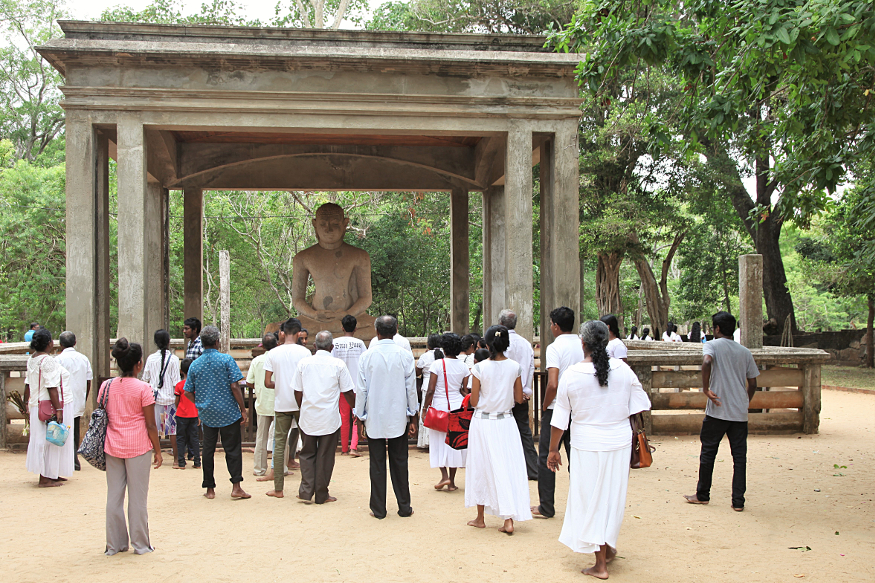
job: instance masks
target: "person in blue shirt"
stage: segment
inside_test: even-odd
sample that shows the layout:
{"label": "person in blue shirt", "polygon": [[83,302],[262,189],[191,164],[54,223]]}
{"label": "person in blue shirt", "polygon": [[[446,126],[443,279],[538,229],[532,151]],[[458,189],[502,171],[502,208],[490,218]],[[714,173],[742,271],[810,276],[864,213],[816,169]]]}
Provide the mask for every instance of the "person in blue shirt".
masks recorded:
{"label": "person in blue shirt", "polygon": [[203,482],[202,487],[206,488],[205,498],[215,499],[214,456],[218,437],[221,436],[232,487],[231,497],[235,499],[247,499],[252,497],[242,489],[242,434],[241,425],[249,421],[239,382],[244,378],[237,364],[231,356],[217,351],[220,333],[216,326],[205,326],[200,334],[204,353],[191,364],[184,388],[187,397],[196,404],[204,434],[202,458]]}
{"label": "person in blue shirt", "polygon": [[25,333],[24,338],[24,342],[31,342],[35,331],[41,326],[36,322],[32,322],[30,325],[29,330]]}

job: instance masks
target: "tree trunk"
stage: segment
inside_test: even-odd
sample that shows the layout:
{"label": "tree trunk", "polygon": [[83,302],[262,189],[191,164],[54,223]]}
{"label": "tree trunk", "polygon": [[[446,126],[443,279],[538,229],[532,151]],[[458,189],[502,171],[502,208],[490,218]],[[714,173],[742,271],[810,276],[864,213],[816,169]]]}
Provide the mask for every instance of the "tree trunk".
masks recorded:
{"label": "tree trunk", "polygon": [[868,312],[866,334],[866,343],[867,347],[866,362],[866,368],[875,368],[875,346],[873,346],[873,321],[875,321],[875,295],[870,294],[867,298],[868,308]]}
{"label": "tree trunk", "polygon": [[622,317],[623,313],[619,283],[620,268],[624,257],[622,252],[618,251],[598,253],[596,294],[598,311],[600,316],[611,313],[617,316],[621,329],[623,325]]}
{"label": "tree trunk", "polygon": [[656,327],[663,331],[667,330],[667,325],[671,301],[668,291],[667,281],[673,258],[685,236],[687,231],[683,230],[676,234],[669,250],[662,262],[660,279],[658,283],[648,261],[643,257],[636,259],[635,264],[641,283],[649,316],[651,320],[651,326]]}

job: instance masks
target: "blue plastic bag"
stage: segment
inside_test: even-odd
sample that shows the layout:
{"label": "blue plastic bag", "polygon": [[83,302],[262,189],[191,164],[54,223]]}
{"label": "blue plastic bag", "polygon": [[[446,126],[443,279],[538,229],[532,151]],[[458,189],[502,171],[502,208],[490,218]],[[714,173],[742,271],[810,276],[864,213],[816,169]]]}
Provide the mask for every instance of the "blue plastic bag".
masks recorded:
{"label": "blue plastic bag", "polygon": [[47,426],[46,441],[61,448],[64,445],[69,435],[69,431],[66,426],[60,424],[54,421],[50,421]]}

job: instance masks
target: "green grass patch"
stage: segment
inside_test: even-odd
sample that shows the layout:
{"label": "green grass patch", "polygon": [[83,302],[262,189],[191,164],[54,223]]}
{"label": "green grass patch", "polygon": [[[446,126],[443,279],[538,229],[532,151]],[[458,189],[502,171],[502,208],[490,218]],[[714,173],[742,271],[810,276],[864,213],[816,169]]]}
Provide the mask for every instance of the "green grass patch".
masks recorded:
{"label": "green grass patch", "polygon": [[825,385],[872,390],[875,391],[875,369],[868,369],[856,367],[826,365],[822,367],[822,384]]}

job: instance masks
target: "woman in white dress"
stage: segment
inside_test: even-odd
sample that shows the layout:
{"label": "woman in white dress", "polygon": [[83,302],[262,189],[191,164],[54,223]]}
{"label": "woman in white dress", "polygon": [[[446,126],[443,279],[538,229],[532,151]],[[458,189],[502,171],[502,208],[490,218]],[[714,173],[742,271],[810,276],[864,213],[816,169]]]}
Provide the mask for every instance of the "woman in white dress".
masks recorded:
{"label": "woman in white dress", "polygon": [[499,531],[511,535],[514,531],[514,520],[528,520],[532,518],[525,460],[518,429],[511,411],[514,403],[523,403],[520,364],[503,356],[509,345],[508,329],[503,326],[492,326],[486,333],[485,339],[490,351],[490,358],[475,365],[472,369],[472,387],[470,405],[476,408],[470,424],[466,472],[465,507],[477,506],[477,517],[466,524],[479,528],[485,528],[484,512],[500,517],[505,520]]}
{"label": "woman in white dress", "polygon": [[151,385],[155,399],[154,409],[156,424],[159,433],[170,440],[173,457],[172,468],[177,469],[185,469],[178,465],[176,432],[177,431],[175,397],[174,388],[180,380],[180,360],[169,348],[170,336],[166,330],[160,329],[155,332],[153,337],[158,350],[147,357],[142,374],[142,380]]}
{"label": "woman in white dress", "polygon": [[581,572],[601,579],[608,579],[607,563],[616,556],[617,540],[624,513],[630,468],[631,444],[632,433],[629,420],[630,415],[650,409],[650,402],[634,372],[623,361],[607,358],[606,347],[609,333],[606,325],[600,321],[588,321],[580,327],[585,360],[568,368],[559,383],[552,422],[551,440],[547,464],[552,471],[557,471],[561,463],[558,447],[564,431],[571,425],[570,485],[565,517],[559,541],[578,553],[595,553],[596,565]]}
{"label": "woman in white dress", "polygon": [[[441,334],[430,334],[427,338],[427,350],[420,357],[416,363],[416,375],[422,377],[422,389],[423,396],[429,385],[429,377],[432,364],[437,360],[443,358],[443,354],[440,349]],[[426,409],[423,406],[420,411],[417,444],[417,448],[426,449],[429,447],[429,433],[423,424]],[[424,403],[424,397],[421,402]]]}
{"label": "woman in white dress", "polygon": [[[444,358],[436,361],[431,365],[428,388],[423,401],[423,411],[427,412],[430,406],[440,411],[450,411],[461,407],[463,398],[462,389],[470,373],[466,364],[458,358],[461,351],[462,342],[459,336],[453,333],[447,333],[442,336],[441,345]],[[455,450],[446,443],[446,432],[428,428],[429,436],[430,467],[441,469],[441,480],[433,487],[437,490],[447,487],[447,491],[454,491],[458,489],[455,483],[456,469],[465,467],[467,450]]]}
{"label": "woman in white dress", "polygon": [[628,335],[627,340],[636,340],[634,341],[640,340],[640,338],[637,334],[638,330],[637,326],[632,326],[630,332],[629,337]]}
{"label": "woman in white dress", "polygon": [[627,363],[628,351],[624,343],[619,337],[619,327],[617,318],[612,314],[608,314],[601,317],[600,320],[607,325],[609,332],[609,340],[606,347],[607,353],[610,358],[617,358]]}
{"label": "woman in white dress", "polygon": [[[69,387],[69,374],[50,354],[54,346],[51,333],[42,327],[34,333],[30,345],[32,353],[28,357],[24,397],[28,407],[30,434],[26,460],[26,467],[28,471],[39,475],[38,487],[59,487],[73,474],[75,457],[71,423],[74,418],[74,400],[71,395],[64,394],[64,386]],[[40,421],[38,414],[40,401],[50,401],[57,422],[67,427],[71,432],[63,446],[59,447],[45,440],[48,421]]]}

